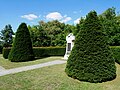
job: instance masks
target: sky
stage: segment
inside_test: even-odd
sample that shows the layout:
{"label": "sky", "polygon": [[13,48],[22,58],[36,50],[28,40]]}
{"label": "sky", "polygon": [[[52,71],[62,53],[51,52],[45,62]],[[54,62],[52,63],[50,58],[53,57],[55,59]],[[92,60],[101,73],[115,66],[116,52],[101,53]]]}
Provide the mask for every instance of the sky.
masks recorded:
{"label": "sky", "polygon": [[47,22],[48,21],[54,20],[58,20],[67,24],[74,24],[78,23],[78,22],[81,17],[85,17],[91,10],[95,10],[98,14],[104,13],[103,12],[109,8],[114,7],[116,8],[116,13],[119,12],[120,12],[120,0],[0,0],[0,32],[5,26],[6,25],[11,24],[14,32],[16,32],[17,29],[19,25],[23,22],[27,23],[27,25],[37,25],[39,21],[43,20],[43,21]]}

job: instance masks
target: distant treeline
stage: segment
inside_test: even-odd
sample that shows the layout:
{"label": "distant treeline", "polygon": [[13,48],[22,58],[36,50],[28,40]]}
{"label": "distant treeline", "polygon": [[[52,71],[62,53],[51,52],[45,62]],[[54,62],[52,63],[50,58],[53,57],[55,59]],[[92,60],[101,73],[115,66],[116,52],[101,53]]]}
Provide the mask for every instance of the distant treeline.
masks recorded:
{"label": "distant treeline", "polygon": [[[85,18],[83,18],[81,17],[79,24],[73,25],[62,23],[61,22],[57,20],[49,21],[50,22],[39,21],[39,23],[38,25],[34,25],[32,26],[28,25],[28,29],[29,29],[32,42],[32,45],[35,47],[39,47],[56,46],[65,46],[66,44],[66,37],[69,33],[73,33],[76,36],[78,32],[82,29]],[[107,37],[109,45],[113,46],[117,46],[120,45],[120,16],[118,13],[117,15],[114,7],[111,8],[109,8],[101,14],[100,13],[99,18],[103,26],[103,31]],[[4,46],[7,47],[12,45],[12,42],[13,38],[11,38],[11,33],[12,35],[14,34],[12,29],[11,25],[6,25],[4,29],[0,32],[0,46]]]}

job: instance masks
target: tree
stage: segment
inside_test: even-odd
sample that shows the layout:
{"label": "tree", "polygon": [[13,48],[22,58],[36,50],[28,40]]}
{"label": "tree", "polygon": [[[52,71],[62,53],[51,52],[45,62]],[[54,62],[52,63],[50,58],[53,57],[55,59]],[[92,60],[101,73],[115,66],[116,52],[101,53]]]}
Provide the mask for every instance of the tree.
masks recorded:
{"label": "tree", "polygon": [[113,58],[110,50],[109,45],[107,45],[106,37],[102,31],[102,29],[103,29],[99,19],[98,18],[97,13],[95,11],[91,11],[86,17],[86,18],[84,22],[82,30],[78,33],[77,38],[76,36],[75,44],[71,53],[71,54],[68,59],[65,71],[66,71],[67,75],[69,76],[77,79],[83,81],[94,82],[92,83],[102,82],[114,79],[116,76],[116,70],[114,58]]}
{"label": "tree", "polygon": [[107,37],[108,35],[108,41],[109,45],[113,46],[117,46],[120,45],[120,22],[118,17],[116,16],[115,9],[114,7],[110,8],[109,8],[99,16],[102,23],[104,29],[104,33],[105,33]]}
{"label": "tree", "polygon": [[31,39],[30,38],[30,34],[26,24],[25,23],[21,23],[17,30],[15,38],[12,49],[11,50],[9,54],[8,59],[11,61],[16,62],[27,61],[35,59],[34,58],[32,47]]}
{"label": "tree", "polygon": [[64,46],[65,44],[65,37],[64,30],[65,24],[60,22],[56,20],[51,21],[47,22],[41,21],[40,20],[39,25],[35,25],[31,27],[29,25],[29,29],[31,37],[33,44],[33,46],[37,46],[41,47],[45,46],[43,47],[48,46]]}
{"label": "tree", "polygon": [[14,33],[12,29],[12,27],[9,23],[8,26],[7,24],[3,30],[2,30],[0,34],[0,38],[3,43],[4,48],[5,47],[7,47],[11,46],[12,42],[13,42],[12,37],[12,36]]}

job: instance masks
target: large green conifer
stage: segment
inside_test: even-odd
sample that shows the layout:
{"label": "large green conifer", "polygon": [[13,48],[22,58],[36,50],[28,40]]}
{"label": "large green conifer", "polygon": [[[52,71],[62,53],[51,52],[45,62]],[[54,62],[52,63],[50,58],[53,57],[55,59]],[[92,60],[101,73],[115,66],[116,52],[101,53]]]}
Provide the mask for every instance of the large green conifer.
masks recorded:
{"label": "large green conifer", "polygon": [[32,47],[31,39],[30,38],[30,34],[26,24],[25,23],[21,23],[16,33],[15,39],[13,45],[13,46],[9,54],[9,55],[8,59],[14,62],[27,61],[35,59],[34,58]]}
{"label": "large green conifer", "polygon": [[67,75],[71,77],[75,78],[82,81],[94,82],[94,83],[98,82],[102,82],[114,79],[116,76],[116,71],[115,62],[112,56],[109,46],[107,44],[106,38],[104,34],[102,32],[102,26],[99,19],[98,18],[97,13],[95,11],[91,11],[86,17],[84,24],[82,28],[78,34],[77,35],[75,42],[75,44],[71,53],[71,54],[68,59],[65,71],[66,71]]}

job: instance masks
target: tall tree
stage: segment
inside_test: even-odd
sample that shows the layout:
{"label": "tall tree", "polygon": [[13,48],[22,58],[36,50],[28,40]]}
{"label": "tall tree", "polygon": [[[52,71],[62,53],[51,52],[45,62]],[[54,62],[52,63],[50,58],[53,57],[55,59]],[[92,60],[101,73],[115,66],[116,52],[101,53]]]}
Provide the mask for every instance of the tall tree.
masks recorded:
{"label": "tall tree", "polygon": [[11,50],[8,57],[9,60],[14,62],[18,62],[25,61],[33,60],[34,58],[32,47],[32,43],[30,38],[30,34],[26,24],[25,23],[21,23],[17,30],[15,38],[12,49]]}
{"label": "tall tree", "polygon": [[116,76],[116,70],[114,58],[113,58],[110,50],[109,45],[107,45],[106,37],[102,31],[102,29],[103,29],[99,19],[98,18],[97,13],[95,11],[91,11],[86,17],[85,21],[84,22],[82,30],[78,33],[77,38],[76,36],[75,44],[71,53],[71,54],[68,59],[65,71],[66,71],[67,75],[71,77],[76,78],[79,80],[91,82],[97,83],[98,82],[102,82],[114,79]]}
{"label": "tall tree", "polygon": [[2,30],[0,34],[0,38],[3,43],[4,48],[5,47],[8,47],[12,44],[13,40],[12,41],[12,36],[14,33],[12,29],[12,27],[9,23],[8,26],[7,24],[3,30]]}
{"label": "tall tree", "polygon": [[60,22],[56,20],[52,21],[46,22],[43,21],[41,21],[40,20],[39,25],[37,25],[30,27],[29,25],[29,29],[31,36],[33,44],[33,46],[38,46],[40,47],[45,46],[43,47],[48,46],[64,46],[65,44],[65,37],[64,30],[65,24]]}
{"label": "tall tree", "polygon": [[102,23],[104,29],[104,33],[105,33],[107,37],[108,35],[108,41],[109,45],[116,46],[120,45],[120,22],[118,18],[117,16],[116,18],[115,8],[113,7],[111,8],[109,8],[99,16]]}

